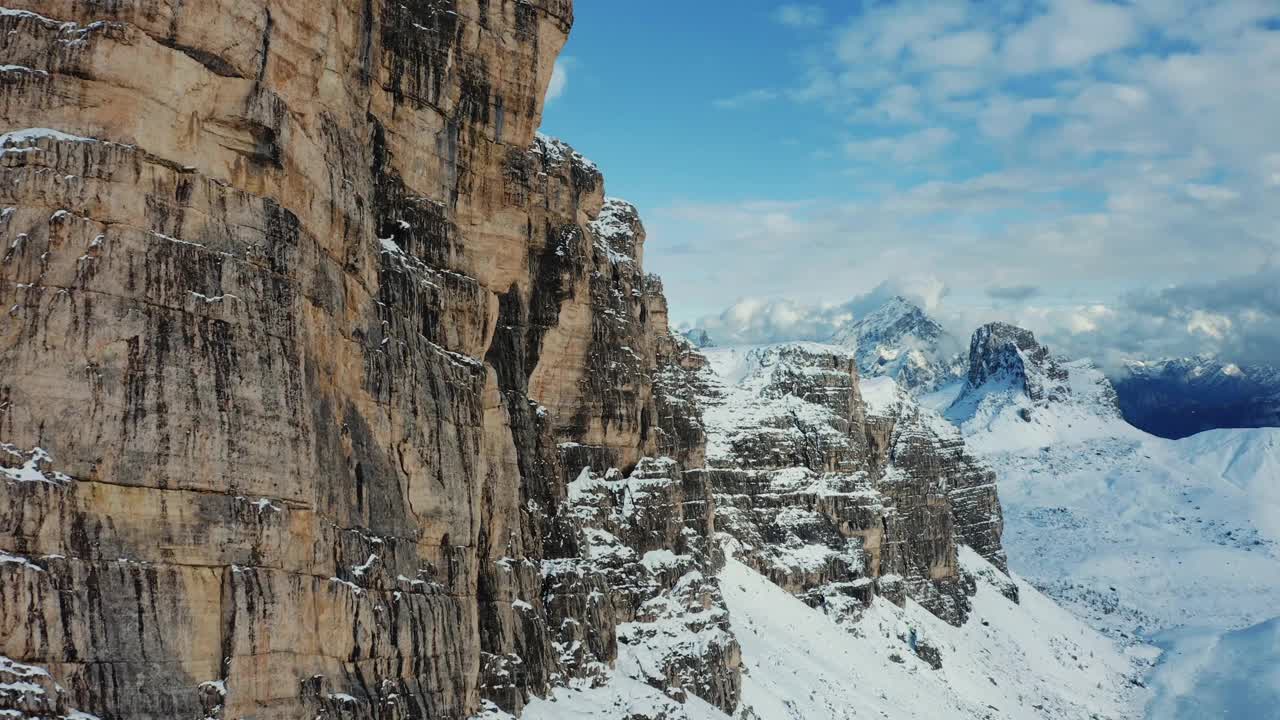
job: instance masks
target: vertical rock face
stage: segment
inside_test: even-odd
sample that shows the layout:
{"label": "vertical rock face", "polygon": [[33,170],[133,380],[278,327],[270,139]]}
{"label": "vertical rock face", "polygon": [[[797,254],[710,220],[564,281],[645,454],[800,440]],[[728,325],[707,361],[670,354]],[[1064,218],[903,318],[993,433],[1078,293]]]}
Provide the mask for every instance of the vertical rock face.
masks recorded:
{"label": "vertical rock face", "polygon": [[[678,579],[670,571],[649,595],[609,599],[617,608],[600,610],[544,576],[545,563],[581,557],[591,546],[568,502],[567,480],[583,466],[632,468],[650,454],[701,464],[702,430],[683,378],[684,346],[669,336],[660,284],[641,270],[642,229],[631,206],[604,198],[601,173],[563,143],[534,136],[553,62],[573,21],[569,0],[101,2],[9,0],[0,14],[0,85],[5,133],[0,142],[0,306],[0,466],[0,569],[0,657],[61,685],[0,698],[0,708],[43,716],[79,708],[102,717],[465,717],[489,698],[512,711],[551,683],[591,672],[554,644],[571,618],[606,638],[593,657],[609,663],[615,616],[646,618],[640,607]],[[707,563],[707,500],[669,471],[660,542],[684,542]],[[700,691],[732,706],[734,688],[690,681]],[[608,584],[598,571],[579,585]]]}
{"label": "vertical rock face", "polygon": [[638,678],[677,702],[694,695],[729,713],[738,706],[741,658],[716,581],[724,535],[779,583],[820,603],[866,602],[874,589],[897,599],[910,594],[954,622],[965,615],[965,578],[956,570],[956,537],[999,560],[999,526],[986,476],[904,414],[867,415],[852,357],[804,348],[770,355],[755,377],[757,424],[725,426],[726,396],[710,377],[706,358],[669,330],[660,280],[642,271],[644,231],[632,205],[605,197],[601,172],[566,144],[535,134],[553,62],[573,21],[569,0],[136,0],[7,0],[0,27],[0,309],[0,713],[10,717],[202,718],[461,718],[497,708],[514,713],[555,686],[604,683],[626,644]]}
{"label": "vertical rock face", "polygon": [[979,327],[971,338],[966,389],[977,389],[989,383],[1007,383],[1017,391],[1024,393],[1034,402],[1059,399],[1071,391],[1065,384],[1067,373],[1045,347],[1038,343],[1030,331],[1009,324],[996,322]]}
{"label": "vertical rock face", "polygon": [[[1088,360],[1069,361],[1055,356],[1027,330],[1003,323],[992,323],[981,327],[973,334],[970,345],[970,367],[966,381],[946,412],[947,417],[965,429],[966,436],[986,450],[1022,444],[1052,444],[1060,433],[1074,428],[1072,435],[1097,431],[1103,426],[1123,426],[1116,391],[1102,372]],[[991,431],[976,439],[972,436],[981,428]]]}

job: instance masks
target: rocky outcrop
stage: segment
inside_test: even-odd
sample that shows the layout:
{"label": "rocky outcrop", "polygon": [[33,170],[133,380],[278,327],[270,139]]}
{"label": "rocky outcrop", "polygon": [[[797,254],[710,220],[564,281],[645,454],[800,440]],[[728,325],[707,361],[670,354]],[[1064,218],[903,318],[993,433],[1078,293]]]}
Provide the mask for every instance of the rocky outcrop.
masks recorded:
{"label": "rocky outcrop", "polygon": [[1039,344],[1030,331],[1009,324],[996,322],[985,325],[976,330],[971,339],[969,355],[969,368],[966,380],[968,389],[980,388],[987,383],[1006,383],[1029,398],[1032,402],[1049,401],[1060,401],[1070,393],[1070,389],[1065,383],[1068,377],[1067,372],[1043,345]]}
{"label": "rocky outcrop", "polygon": [[909,393],[891,381],[881,378],[862,382],[861,389],[868,406],[868,434],[877,464],[899,472],[907,479],[907,485],[940,481],[947,496],[955,543],[969,546],[998,569],[1007,572],[1007,561],[1001,542],[1003,521],[994,472],[971,454],[957,429],[934,412],[917,404]]}
{"label": "rocky outcrop", "polygon": [[[971,435],[980,427],[992,430],[999,428],[1007,443],[1030,442],[1039,436],[1054,437],[1055,425],[1064,430],[1078,424],[1082,426],[1076,435],[1095,425],[1122,425],[1116,392],[1104,375],[1088,360],[1069,361],[1055,356],[1027,330],[1003,323],[992,323],[981,327],[972,336],[966,381],[946,412],[947,417]],[[994,444],[989,437],[983,443],[989,450]]]}

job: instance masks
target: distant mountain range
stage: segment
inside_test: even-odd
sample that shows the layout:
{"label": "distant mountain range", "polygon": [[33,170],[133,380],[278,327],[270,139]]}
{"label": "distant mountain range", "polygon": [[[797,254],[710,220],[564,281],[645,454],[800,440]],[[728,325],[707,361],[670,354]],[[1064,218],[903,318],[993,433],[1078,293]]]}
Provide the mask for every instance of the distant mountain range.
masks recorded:
{"label": "distant mountain range", "polygon": [[1205,357],[1160,360],[1155,362],[1131,362],[1112,379],[1119,397],[1120,409],[1130,423],[1152,434],[1168,438],[1183,438],[1209,429],[1267,427],[1280,426],[1280,367],[1240,366]]}
{"label": "distant mountain range", "polygon": [[[1211,429],[1230,428],[1280,427],[1280,367],[1238,365],[1208,356],[1154,360],[1133,360],[1109,375],[1110,402],[1130,425],[1161,438],[1178,439]],[[863,378],[889,377],[900,387],[937,411],[945,410],[972,371],[969,355],[964,353],[963,343],[917,305],[897,295],[874,310],[842,327],[826,342],[853,350]],[[682,333],[698,348],[716,346],[716,338],[700,327]]]}
{"label": "distant mountain range", "polygon": [[[1004,543],[1011,569],[1111,637],[1157,642],[1172,658],[1158,666],[1149,681],[1157,692],[1147,712],[1150,718],[1203,716],[1173,713],[1190,686],[1202,694],[1232,692],[1244,698],[1266,697],[1269,669],[1280,663],[1280,647],[1274,642],[1280,586],[1280,428],[1215,429],[1177,440],[1157,437],[1124,421],[1120,411],[1125,398],[1092,362],[1056,357],[1026,330],[999,323],[981,327],[973,336],[966,380],[944,412],[960,429],[967,447],[996,471],[1005,519]],[[1172,398],[1184,397],[1187,386],[1212,397],[1212,387],[1239,388],[1249,372],[1202,360],[1193,365],[1161,364],[1174,378]],[[1234,685],[1222,679],[1218,647],[1249,646],[1249,654],[1229,664],[1242,680]],[[1250,703],[1243,717],[1256,717],[1261,706]]]}

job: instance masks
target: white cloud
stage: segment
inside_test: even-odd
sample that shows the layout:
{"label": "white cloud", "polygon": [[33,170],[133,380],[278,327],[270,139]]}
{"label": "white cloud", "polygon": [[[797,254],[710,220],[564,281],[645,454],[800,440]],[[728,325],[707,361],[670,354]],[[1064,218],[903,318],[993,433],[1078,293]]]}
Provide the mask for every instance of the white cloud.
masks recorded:
{"label": "white cloud", "polygon": [[[940,278],[971,309],[956,312],[969,320],[1005,318],[1024,323],[1077,354],[1181,354],[1209,351],[1261,359],[1264,347],[1280,358],[1280,311],[1260,306],[1261,280],[1246,282],[1253,295],[1236,293],[1227,278],[1265,278],[1280,288],[1280,201],[1280,158],[1275,129],[1280,126],[1280,7],[1272,0],[1057,0],[989,3],[905,0],[893,3],[864,3],[852,17],[830,17],[830,30],[807,34],[793,88],[775,90],[769,100],[806,102],[806,117],[831,143],[809,154],[847,171],[801,203],[736,202],[669,209],[650,216],[652,247],[697,245],[695,257],[651,255],[651,264],[666,276],[676,318],[688,320],[724,306],[728,295],[787,298],[820,309],[907,270]],[[791,308],[773,313],[770,328],[816,322]]]}
{"label": "white cloud", "polygon": [[923,62],[931,66],[957,66],[964,67],[978,65],[988,60],[994,50],[994,41],[991,35],[981,30],[968,30],[938,36],[917,44],[914,49],[915,55]]}
{"label": "white cloud", "polygon": [[1043,297],[1027,288],[1012,288],[1018,299],[987,306],[972,298],[952,298],[946,285],[936,277],[915,275],[903,282],[886,282],[848,301],[805,304],[794,300],[748,298],[740,300],[724,311],[699,318],[695,324],[707,330],[720,344],[760,343],[793,340],[825,340],[842,325],[866,314],[896,294],[919,305],[962,341],[982,324],[1000,319],[1030,329],[1055,352],[1071,358],[1091,358],[1113,371],[1125,360],[1210,355],[1242,365],[1275,364],[1280,347],[1280,266],[1266,266],[1256,271],[1210,283],[1188,283],[1159,290],[1130,293],[1102,302]]}
{"label": "white cloud", "polygon": [[1001,94],[992,96],[987,99],[978,117],[978,125],[987,136],[998,139],[1007,139],[1019,135],[1025,130],[1035,117],[1051,114],[1059,107],[1059,101],[1055,98],[1016,98]]}
{"label": "white cloud", "polygon": [[822,25],[826,15],[820,6],[812,5],[786,4],[778,8],[775,14],[775,19],[780,23],[787,26],[797,28],[812,28]]}
{"label": "white cloud", "polygon": [[920,80],[933,96],[944,100],[949,98],[969,95],[981,90],[985,90],[990,78],[982,72],[974,69],[956,68],[945,68],[932,73]]}
{"label": "white cloud", "polygon": [[705,330],[719,344],[751,344],[797,340],[826,341],[845,324],[875,309],[894,296],[904,297],[929,312],[938,312],[949,289],[939,279],[928,276],[906,276],[893,282],[883,282],[865,293],[841,303],[808,304],[788,299],[742,298],[720,312],[698,318],[695,325]]}
{"label": "white cloud", "polygon": [[873,108],[873,115],[881,119],[892,122],[918,122],[922,117],[919,106],[922,94],[914,87],[906,84],[898,84],[883,92]]}
{"label": "white cloud", "polygon": [[954,132],[944,127],[932,127],[895,137],[879,137],[866,140],[849,141],[844,145],[845,152],[851,157],[867,160],[885,160],[897,163],[916,163],[934,156],[953,141],[955,137]]}
{"label": "white cloud", "polygon": [[1240,194],[1233,190],[1214,185],[1195,183],[1187,183],[1185,187],[1187,195],[1198,201],[1214,205],[1222,205],[1238,198]]}
{"label": "white cloud", "polygon": [[728,97],[714,100],[712,105],[722,109],[738,109],[770,102],[778,98],[777,92],[769,89],[755,89]]}
{"label": "white cloud", "polygon": [[554,62],[552,74],[548,87],[546,101],[550,102],[561,97],[567,89],[568,85],[568,74],[569,68],[573,61],[571,57],[561,57]]}
{"label": "white cloud", "polygon": [[1048,13],[1038,16],[1008,36],[1003,45],[1004,64],[1013,73],[1029,73],[1050,69],[1076,66],[1128,46],[1137,39],[1139,27],[1134,11],[1130,7],[1093,0],[1053,0]]}
{"label": "white cloud", "polygon": [[1221,340],[1232,327],[1230,318],[1219,314],[1206,312],[1201,310],[1193,310],[1187,320],[1186,329],[1188,333],[1200,333],[1216,340]]}

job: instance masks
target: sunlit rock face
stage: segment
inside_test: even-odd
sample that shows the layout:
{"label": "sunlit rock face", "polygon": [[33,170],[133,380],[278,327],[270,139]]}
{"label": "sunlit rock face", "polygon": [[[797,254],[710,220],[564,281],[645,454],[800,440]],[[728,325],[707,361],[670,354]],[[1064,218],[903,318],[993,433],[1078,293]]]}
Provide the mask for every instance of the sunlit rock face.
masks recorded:
{"label": "sunlit rock face", "polygon": [[[660,283],[641,271],[643,231],[631,206],[605,199],[599,170],[564,143],[534,136],[553,63],[572,22],[572,3],[556,0],[128,2],[10,1],[0,14],[3,109],[0,294],[6,321],[0,327],[0,550],[0,655],[60,684],[57,697],[0,698],[0,708],[41,716],[79,709],[104,717],[466,717],[490,700],[517,712],[529,694],[592,671],[554,646],[567,619],[612,636],[615,611],[574,604],[547,575],[545,563],[590,551],[582,523],[568,509],[568,483],[584,465],[630,469],[648,455],[701,464],[702,428],[684,379],[687,347],[669,335]],[[707,529],[679,515],[685,505],[707,511],[693,486],[667,498],[666,539]],[[691,687],[732,706],[734,685],[688,681]],[[676,586],[669,568],[654,585]]]}
{"label": "sunlit rock face", "polygon": [[[956,569],[957,538],[999,562],[999,512],[985,474],[909,409],[867,409],[852,358],[815,349],[781,352],[753,401],[767,416],[731,438],[723,421],[727,391],[692,344],[670,332],[661,281],[643,271],[644,230],[633,206],[606,196],[600,170],[565,143],[538,135],[543,96],[574,14],[568,0],[248,0],[115,2],[10,0],[0,19],[0,274],[0,713],[13,718],[459,718],[521,709],[556,686],[590,687],[624,671],[678,703],[695,696],[729,714],[740,704],[741,658],[717,580],[726,543],[788,590],[853,613],[875,594],[916,598],[952,623],[964,618],[972,582]],[[620,643],[640,666],[620,670]]]}

